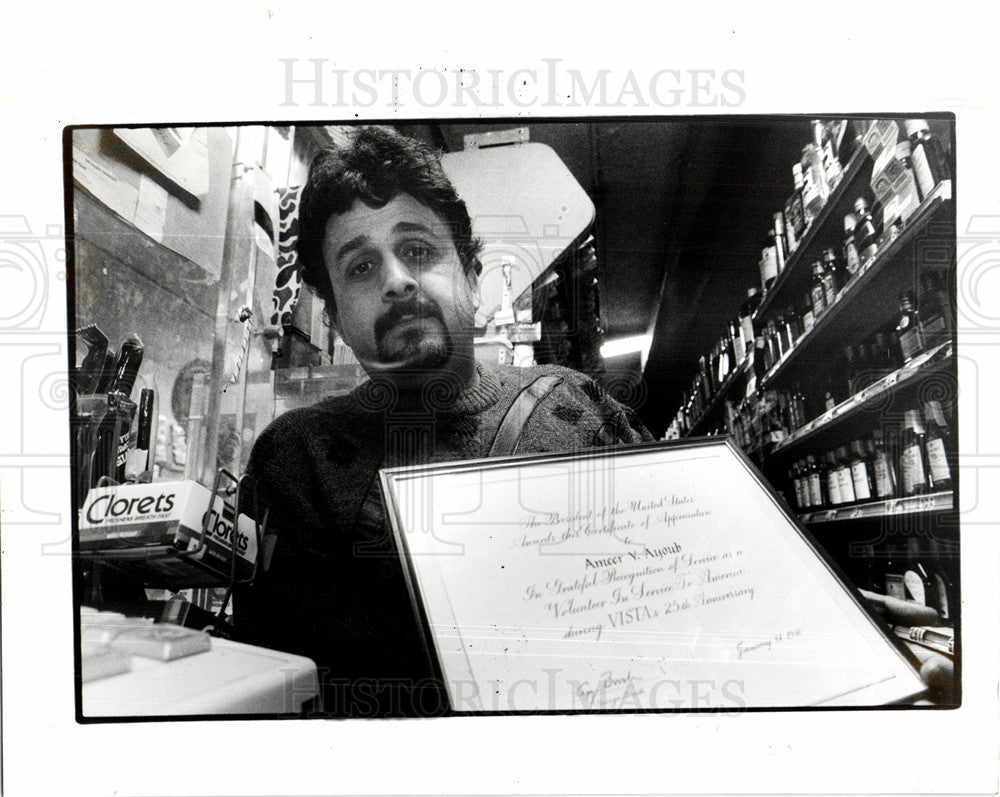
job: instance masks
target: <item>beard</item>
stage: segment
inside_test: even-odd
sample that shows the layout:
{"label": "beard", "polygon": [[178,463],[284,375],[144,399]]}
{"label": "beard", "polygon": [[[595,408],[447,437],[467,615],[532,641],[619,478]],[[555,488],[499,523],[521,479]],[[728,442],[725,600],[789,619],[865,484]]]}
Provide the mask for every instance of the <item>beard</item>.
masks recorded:
{"label": "beard", "polygon": [[433,370],[443,367],[450,359],[455,349],[439,307],[433,300],[421,299],[394,305],[375,322],[375,333],[378,356],[381,362],[410,370]]}

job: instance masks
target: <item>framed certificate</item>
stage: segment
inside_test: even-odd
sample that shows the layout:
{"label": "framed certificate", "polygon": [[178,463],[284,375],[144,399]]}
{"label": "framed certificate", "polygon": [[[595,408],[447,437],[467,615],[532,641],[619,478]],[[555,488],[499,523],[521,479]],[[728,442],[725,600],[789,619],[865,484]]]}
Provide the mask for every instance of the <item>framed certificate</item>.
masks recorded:
{"label": "framed certificate", "polygon": [[738,448],[725,437],[565,453],[534,455],[382,470],[382,487],[417,614],[455,713],[481,713],[876,706],[912,698],[925,688],[914,666],[865,609],[860,598]]}

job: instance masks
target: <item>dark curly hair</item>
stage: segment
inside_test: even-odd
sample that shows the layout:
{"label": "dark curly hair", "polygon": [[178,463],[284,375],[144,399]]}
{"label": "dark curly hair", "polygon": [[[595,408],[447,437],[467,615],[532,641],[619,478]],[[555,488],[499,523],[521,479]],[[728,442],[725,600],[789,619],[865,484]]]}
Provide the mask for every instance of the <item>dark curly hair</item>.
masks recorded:
{"label": "dark curly hair", "polygon": [[356,130],[347,146],[324,149],[316,155],[310,166],[307,182],[302,191],[299,210],[299,234],[297,249],[304,282],[319,294],[326,304],[327,315],[333,321],[336,317],[336,306],[329,272],[322,253],[326,227],[331,216],[348,212],[357,199],[374,209],[383,207],[398,195],[407,194],[436,212],[448,227],[461,262],[467,274],[479,275],[483,269],[479,257],[483,242],[474,236],[467,207],[443,172],[438,154],[429,146],[386,127],[366,126]]}

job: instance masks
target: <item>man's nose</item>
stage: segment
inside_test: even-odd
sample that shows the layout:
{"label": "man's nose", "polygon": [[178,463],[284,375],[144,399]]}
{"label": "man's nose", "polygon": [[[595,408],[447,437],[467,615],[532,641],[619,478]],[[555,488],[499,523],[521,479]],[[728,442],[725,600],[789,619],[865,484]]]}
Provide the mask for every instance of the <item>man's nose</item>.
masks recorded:
{"label": "man's nose", "polygon": [[417,281],[406,264],[396,257],[389,257],[386,263],[382,288],[383,301],[394,301],[415,294],[419,286]]}

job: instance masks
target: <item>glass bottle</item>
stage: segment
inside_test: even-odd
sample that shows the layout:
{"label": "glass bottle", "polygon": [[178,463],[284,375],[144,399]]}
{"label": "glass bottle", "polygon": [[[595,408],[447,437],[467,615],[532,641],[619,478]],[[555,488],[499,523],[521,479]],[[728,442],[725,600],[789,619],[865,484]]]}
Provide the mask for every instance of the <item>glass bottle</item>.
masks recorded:
{"label": "glass bottle", "polygon": [[802,326],[802,333],[804,334],[810,331],[813,327],[815,323],[815,315],[812,304],[810,291],[802,300],[800,314]]}
{"label": "glass bottle", "polygon": [[913,305],[912,294],[908,291],[904,291],[900,296],[900,304],[895,331],[904,365],[925,350],[925,346],[922,334],[919,314]]}
{"label": "glass bottle", "polygon": [[862,440],[858,439],[852,442],[851,448],[850,471],[855,495],[857,502],[866,502],[872,500],[874,493],[874,487],[868,455]]}
{"label": "glass bottle", "polygon": [[823,264],[819,261],[815,261],[812,265],[812,279],[810,289],[810,296],[814,317],[817,321],[826,308],[826,292],[823,279],[824,275]]}
{"label": "glass bottle", "polygon": [[786,308],[783,317],[783,323],[782,330],[784,338],[784,346],[786,351],[793,348],[802,331],[799,317],[793,304]]}
{"label": "glass bottle", "polygon": [[858,373],[854,347],[850,345],[845,345],[843,351],[843,356],[842,360],[843,366],[843,377],[846,384],[848,395],[853,395],[856,391],[857,377]]}
{"label": "glass bottle", "polygon": [[934,491],[946,491],[952,489],[953,484],[951,470],[948,457],[950,452],[950,431],[944,417],[940,402],[935,400],[929,400],[924,405],[924,416],[927,422],[927,430],[925,442],[930,485]]}
{"label": "glass bottle", "polygon": [[769,234],[771,244],[775,250],[777,265],[777,271],[779,275],[785,270],[787,258],[789,252],[787,242],[785,235],[783,214],[780,212],[776,212],[773,217],[773,227]]}
{"label": "glass bottle", "polygon": [[925,462],[925,433],[920,417],[919,410],[907,410],[905,414],[904,427],[901,444],[900,467],[900,492],[903,497],[907,497],[926,493],[929,487]]}
{"label": "glass bottle", "polygon": [[944,149],[939,139],[931,134],[927,121],[919,118],[904,121],[905,133],[910,142],[912,163],[921,197],[926,198],[940,181],[950,179],[950,171]]}
{"label": "glass bottle", "polygon": [[821,151],[813,142],[803,148],[800,162],[803,178],[802,198],[807,227],[811,225],[824,206],[828,195],[828,188],[823,171],[822,156]]}
{"label": "glass bottle", "polygon": [[836,472],[839,490],[841,497],[842,505],[848,505],[856,503],[856,497],[854,489],[851,467],[851,463],[846,446],[839,446],[834,453],[834,460],[836,464]]}
{"label": "glass bottle", "polygon": [[728,344],[733,356],[734,368],[741,365],[746,356],[746,346],[742,336],[739,320],[729,321],[727,328]]}
{"label": "glass bottle", "polygon": [[830,507],[838,508],[843,502],[840,489],[840,480],[838,474],[838,466],[836,462],[834,452],[830,451],[825,456],[824,460],[826,491],[827,496]]}
{"label": "glass bottle", "polygon": [[838,292],[842,284],[837,266],[835,254],[833,248],[827,248],[823,254],[823,266],[824,264],[823,281],[824,293],[826,301],[828,307],[835,302]]}
{"label": "glass bottle", "polygon": [[827,498],[825,486],[825,474],[823,469],[817,462],[815,455],[810,454],[806,456],[807,472],[807,477],[810,501],[811,508],[820,508],[827,505]]}
{"label": "glass bottle", "polygon": [[794,461],[788,471],[789,478],[792,485],[794,496],[794,506],[797,511],[804,511],[809,507],[803,495],[801,474],[800,473],[800,461]]}
{"label": "glass bottle", "polygon": [[753,348],[756,337],[753,321],[753,315],[762,302],[762,297],[759,290],[755,287],[752,287],[747,290],[747,298],[741,306],[739,311],[739,315],[742,337],[748,352]]}
{"label": "glass bottle", "polygon": [[778,274],[778,259],[776,246],[768,245],[763,248],[759,265],[761,285],[765,293],[770,290]]}
{"label": "glass bottle", "polygon": [[847,213],[844,218],[844,232],[843,251],[846,275],[846,280],[849,281],[854,275],[860,267],[860,259],[855,237],[855,232],[857,224],[857,219],[853,213]]}
{"label": "glass bottle", "polygon": [[895,497],[897,493],[897,482],[896,471],[893,459],[886,450],[881,430],[875,430],[869,443],[872,468],[875,485],[875,495],[880,500],[885,500]]}
{"label": "glass bottle", "polygon": [[805,399],[804,395],[798,383],[796,383],[792,392],[789,403],[791,410],[791,425],[794,430],[804,425],[808,421]]}
{"label": "glass bottle", "polygon": [[785,206],[785,214],[786,222],[790,225],[792,233],[788,240],[796,239],[796,247],[802,238],[808,226],[806,219],[802,196],[804,181],[801,163],[795,163],[792,168],[794,191]]}
{"label": "glass bottle", "polygon": [[876,228],[867,202],[864,197],[858,197],[855,201],[855,207],[856,224],[854,238],[861,266],[863,266],[874,258],[878,250],[878,232]]}
{"label": "glass bottle", "polygon": [[863,341],[857,345],[855,357],[855,366],[853,375],[849,385],[850,394],[857,394],[872,384],[876,380],[873,376],[870,362],[869,345],[867,341]]}
{"label": "glass bottle", "polygon": [[946,291],[942,288],[937,275],[932,271],[925,271],[921,278],[921,290],[919,298],[919,311],[921,319],[921,329],[925,344],[928,349],[932,348],[950,339],[954,330],[954,315],[952,311],[951,302]]}

